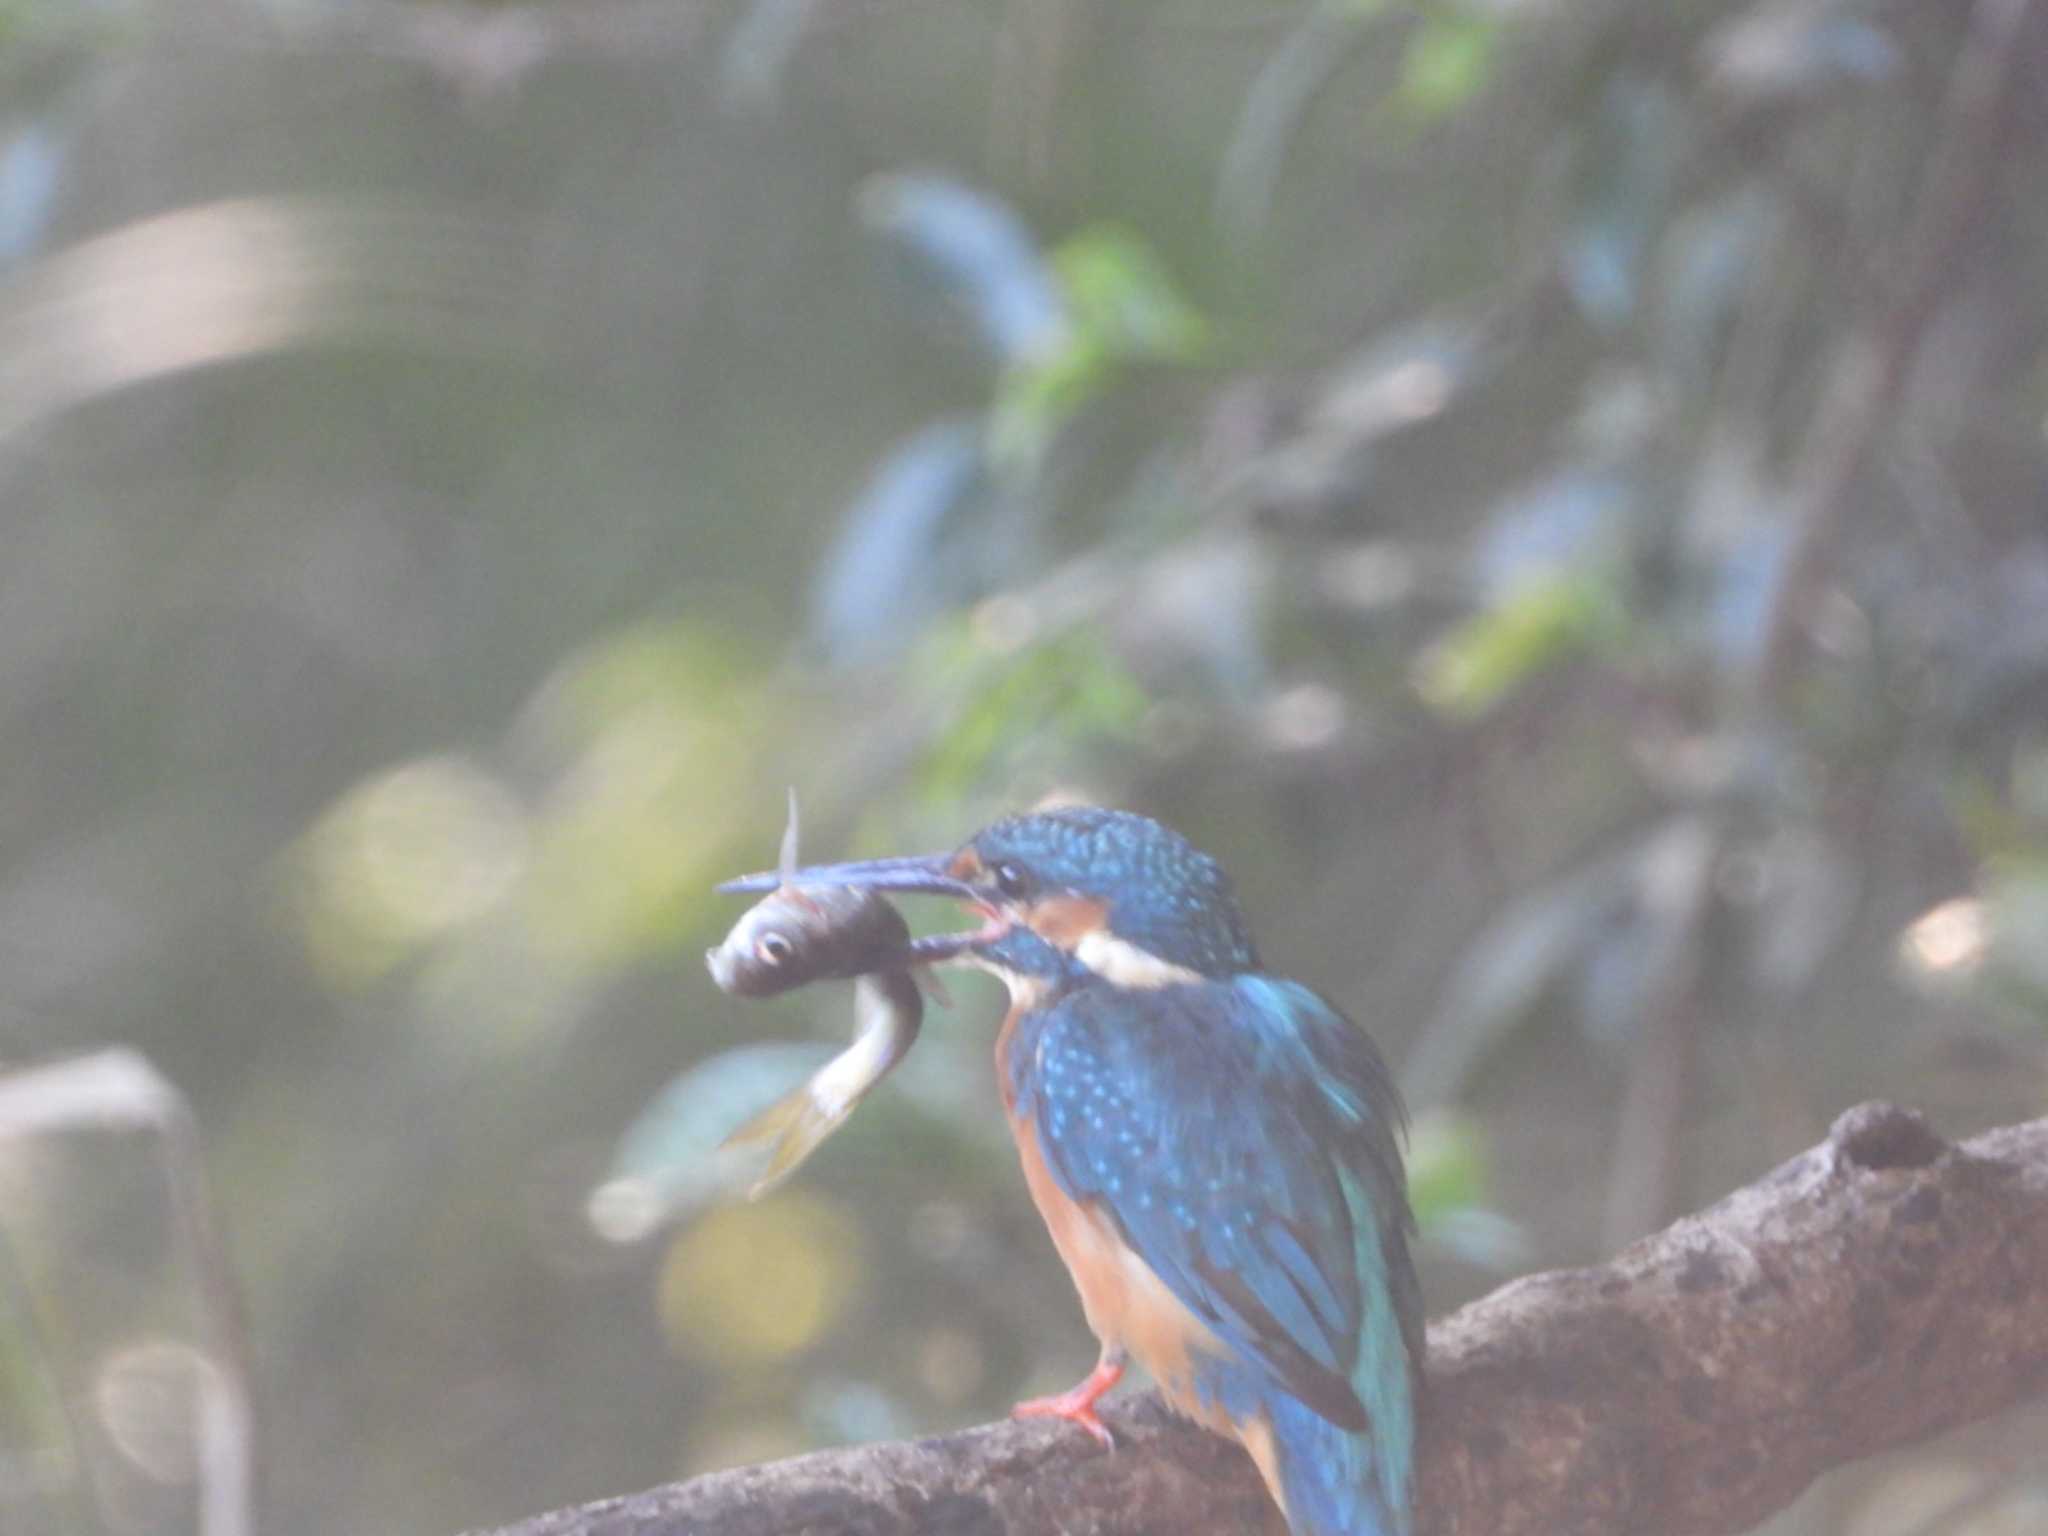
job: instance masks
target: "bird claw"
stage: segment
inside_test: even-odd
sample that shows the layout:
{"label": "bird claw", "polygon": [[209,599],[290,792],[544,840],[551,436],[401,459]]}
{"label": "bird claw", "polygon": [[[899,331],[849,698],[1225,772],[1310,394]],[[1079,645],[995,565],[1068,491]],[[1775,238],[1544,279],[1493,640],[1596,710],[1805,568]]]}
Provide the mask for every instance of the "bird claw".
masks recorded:
{"label": "bird claw", "polygon": [[1077,1388],[1067,1393],[1018,1403],[1011,1411],[1011,1418],[1053,1417],[1075,1424],[1084,1429],[1107,1451],[1116,1450],[1115,1436],[1094,1410],[1094,1397],[1086,1395],[1084,1388]]}
{"label": "bird claw", "polygon": [[1124,1372],[1124,1358],[1120,1349],[1107,1352],[1087,1378],[1065,1393],[1018,1403],[1012,1410],[1012,1418],[1054,1417],[1076,1424],[1087,1431],[1105,1450],[1114,1451],[1117,1445],[1114,1436],[1095,1411],[1095,1405],[1121,1378]]}

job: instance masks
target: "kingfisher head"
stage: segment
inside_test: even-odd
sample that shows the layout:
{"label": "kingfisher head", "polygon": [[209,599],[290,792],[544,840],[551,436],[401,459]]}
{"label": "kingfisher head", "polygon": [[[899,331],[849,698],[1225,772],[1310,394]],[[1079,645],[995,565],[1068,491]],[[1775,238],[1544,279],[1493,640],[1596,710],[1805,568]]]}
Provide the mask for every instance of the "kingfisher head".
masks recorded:
{"label": "kingfisher head", "polygon": [[[1152,988],[1256,969],[1257,959],[1221,865],[1162,824],[1134,813],[1079,806],[1014,816],[993,823],[952,853],[811,867],[786,877],[802,884],[862,886],[879,890],[947,895],[966,902],[985,919],[976,931],[920,941],[923,958],[962,958],[1010,976]],[[754,889],[748,878],[722,889]]]}

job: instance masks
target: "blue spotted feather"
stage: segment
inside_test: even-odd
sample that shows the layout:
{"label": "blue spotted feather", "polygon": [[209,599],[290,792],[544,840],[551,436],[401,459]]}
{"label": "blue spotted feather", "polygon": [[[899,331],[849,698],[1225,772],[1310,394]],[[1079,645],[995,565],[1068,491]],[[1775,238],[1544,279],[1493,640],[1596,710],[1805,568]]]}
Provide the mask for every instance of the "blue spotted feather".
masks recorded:
{"label": "blue spotted feather", "polygon": [[1398,1144],[1402,1110],[1387,1069],[1367,1036],[1306,987],[1254,973],[1137,992],[1082,986],[1019,1023],[1005,1062],[1018,1114],[1033,1123],[1049,1169],[1067,1195],[1105,1211],[1132,1249],[1225,1346],[1226,1354],[1199,1363],[1195,1389],[1235,1419],[1263,1416],[1272,1422],[1290,1521],[1312,1536],[1404,1536],[1410,1526],[1414,1407],[1423,1341],[1421,1300],[1408,1250],[1410,1223]]}

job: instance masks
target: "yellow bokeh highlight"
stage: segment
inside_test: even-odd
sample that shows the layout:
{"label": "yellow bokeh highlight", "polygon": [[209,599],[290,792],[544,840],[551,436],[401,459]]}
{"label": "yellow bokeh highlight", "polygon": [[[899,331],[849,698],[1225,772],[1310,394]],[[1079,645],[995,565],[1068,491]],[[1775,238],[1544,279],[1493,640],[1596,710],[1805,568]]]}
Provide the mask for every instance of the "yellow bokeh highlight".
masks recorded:
{"label": "yellow bokeh highlight", "polygon": [[521,803],[490,774],[459,756],[437,756],[405,764],[365,781],[334,804],[311,829],[299,851],[299,904],[309,948],[329,980],[342,985],[367,985],[441,936],[475,921],[503,903],[520,879],[529,855],[528,823]]}
{"label": "yellow bokeh highlight", "polygon": [[573,972],[606,968],[667,950],[708,896],[735,827],[731,810],[755,792],[749,774],[758,752],[755,704],[732,689],[730,667],[715,649],[681,626],[651,626],[622,633],[570,660],[542,691],[528,717],[529,732],[562,766],[536,820],[532,876],[525,891],[528,926],[550,957]]}
{"label": "yellow bokeh highlight", "polygon": [[658,1310],[664,1334],[673,1349],[731,1366],[754,1366],[793,1357],[828,1333],[856,1294],[865,1271],[858,1228],[838,1204],[798,1191],[779,1195],[770,1203],[717,1209],[681,1233],[668,1248],[658,1282]]}

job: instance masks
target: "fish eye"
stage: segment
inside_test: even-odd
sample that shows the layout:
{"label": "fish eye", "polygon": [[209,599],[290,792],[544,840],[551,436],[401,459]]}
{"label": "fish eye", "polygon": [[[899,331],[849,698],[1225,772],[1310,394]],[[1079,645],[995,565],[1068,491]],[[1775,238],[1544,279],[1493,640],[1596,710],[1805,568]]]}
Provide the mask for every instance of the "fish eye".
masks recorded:
{"label": "fish eye", "polygon": [[765,964],[779,966],[788,960],[793,952],[793,945],[785,935],[771,932],[761,937],[757,942],[755,948],[756,957]]}
{"label": "fish eye", "polygon": [[1030,876],[1016,861],[1005,860],[997,863],[991,869],[992,878],[998,890],[1007,897],[1022,898],[1030,889]]}

